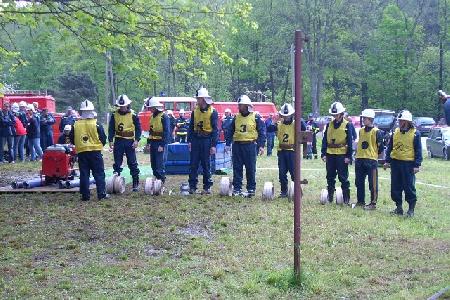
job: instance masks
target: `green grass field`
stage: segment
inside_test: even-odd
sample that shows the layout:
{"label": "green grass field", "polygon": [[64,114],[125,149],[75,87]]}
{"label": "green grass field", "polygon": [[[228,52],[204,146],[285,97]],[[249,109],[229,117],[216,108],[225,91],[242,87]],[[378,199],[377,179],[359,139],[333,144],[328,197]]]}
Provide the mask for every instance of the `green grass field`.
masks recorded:
{"label": "green grass field", "polygon": [[[320,189],[326,186],[324,164],[320,160],[304,161],[303,177],[310,181],[305,187],[302,208],[302,280],[298,285],[293,279],[293,203],[281,198],[268,203],[260,200],[260,193],[264,181],[275,181],[278,195],[279,189],[276,157],[263,157],[258,159],[258,196],[252,199],[217,197],[220,176],[215,176],[214,196],[199,196],[181,197],[177,195],[180,182],[187,181],[187,176],[171,176],[166,185],[174,193],[158,197],[150,197],[143,194],[130,192],[103,202],[93,201],[85,203],[79,201],[79,195],[47,194],[0,195],[0,298],[46,298],[195,299],[395,299],[424,299],[450,284],[450,162],[434,159],[425,159],[422,170],[417,176],[418,203],[416,209],[416,216],[412,219],[390,216],[389,212],[394,206],[390,198],[389,171],[380,170],[380,196],[377,210],[368,212],[361,209],[319,204]],[[12,169],[7,165],[0,165],[0,175],[5,176],[10,172],[17,173],[21,166],[16,164]],[[351,166],[352,201],[355,201],[354,174]],[[26,167],[28,171],[38,170],[39,166],[28,163]],[[140,155],[140,164],[148,164],[148,157]],[[109,166],[111,154],[105,153]]]}

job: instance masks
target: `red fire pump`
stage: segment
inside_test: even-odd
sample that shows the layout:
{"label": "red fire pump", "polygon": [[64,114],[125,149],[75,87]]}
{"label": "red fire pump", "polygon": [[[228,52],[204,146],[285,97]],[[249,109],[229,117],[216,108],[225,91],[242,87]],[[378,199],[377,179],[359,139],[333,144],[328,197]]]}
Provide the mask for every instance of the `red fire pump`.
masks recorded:
{"label": "red fire pump", "polygon": [[56,144],[49,147],[45,149],[42,160],[42,165],[41,176],[45,177],[45,181],[47,184],[52,183],[56,183],[62,180],[73,180],[76,173],[74,167],[76,160],[76,153],[74,145],[64,144]]}

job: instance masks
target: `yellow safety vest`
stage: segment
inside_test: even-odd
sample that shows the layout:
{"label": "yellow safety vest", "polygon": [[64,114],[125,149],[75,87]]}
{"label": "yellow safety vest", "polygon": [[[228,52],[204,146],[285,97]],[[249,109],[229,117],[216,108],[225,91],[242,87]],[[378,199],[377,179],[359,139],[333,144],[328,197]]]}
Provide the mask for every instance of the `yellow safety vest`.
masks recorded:
{"label": "yellow safety vest", "polygon": [[367,133],[364,126],[359,132],[359,138],[356,153],[356,158],[360,158],[376,160],[378,159],[378,151],[377,136],[378,128],[373,128]]}
{"label": "yellow safety vest", "polygon": [[235,118],[235,130],[233,136],[233,140],[239,142],[244,142],[255,141],[258,137],[258,133],[256,127],[256,116],[254,112],[250,112],[245,118],[242,114],[238,113]]}
{"label": "yellow safety vest", "polygon": [[115,113],[114,111],[115,129],[115,137],[118,138],[116,137],[127,139],[134,139],[135,137],[135,127],[133,121],[133,113],[132,111],[123,115],[118,112],[120,111],[116,111]]}
{"label": "yellow safety vest", "polygon": [[198,105],[194,111],[194,131],[198,134],[203,135],[207,135],[211,133],[212,131],[211,116],[213,112],[215,109],[211,106],[209,106],[207,110],[203,113],[200,109]]}
{"label": "yellow safety vest", "polygon": [[414,161],[415,157],[414,144],[414,137],[416,132],[416,128],[412,128],[403,134],[398,127],[394,132],[393,137],[393,147],[391,153],[391,158],[398,160],[407,161]]}
{"label": "yellow safety vest", "polygon": [[78,153],[86,152],[91,151],[100,151],[104,148],[99,138],[97,130],[97,121],[94,119],[82,119],[76,121],[74,125],[74,141],[77,152]]}
{"label": "yellow safety vest", "polygon": [[346,127],[349,121],[343,120],[340,126],[336,130],[334,127],[334,120],[327,125],[327,149],[326,153],[331,154],[336,154],[341,155],[346,154],[347,150],[347,136]]}
{"label": "yellow safety vest", "polygon": [[151,117],[150,122],[149,139],[152,140],[162,140],[163,138],[163,131],[164,131],[162,119],[163,119],[164,113],[159,111],[158,115],[154,116]]}
{"label": "yellow safety vest", "polygon": [[185,125],[186,127],[187,119],[183,119],[185,120],[183,122],[179,122],[177,119],[177,129],[176,134],[179,136],[183,136],[187,135],[187,129],[183,128]]}
{"label": "yellow safety vest", "polygon": [[289,150],[294,151],[295,143],[295,121],[294,121],[290,124],[285,124],[281,121],[280,121],[278,122],[277,123],[277,137],[279,142],[278,147],[278,151],[283,150]]}

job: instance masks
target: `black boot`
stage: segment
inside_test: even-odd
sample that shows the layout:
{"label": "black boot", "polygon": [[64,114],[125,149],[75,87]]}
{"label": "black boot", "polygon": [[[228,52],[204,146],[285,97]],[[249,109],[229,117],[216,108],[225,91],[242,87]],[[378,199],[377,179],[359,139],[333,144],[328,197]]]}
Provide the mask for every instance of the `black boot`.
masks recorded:
{"label": "black boot", "polygon": [[334,200],[334,195],[335,189],[334,187],[332,188],[328,188],[328,200],[331,204]]}
{"label": "black boot", "polygon": [[132,189],[135,193],[136,192],[139,190],[139,177],[133,177],[133,184]]}
{"label": "black boot", "polygon": [[415,201],[411,201],[410,203],[409,201],[409,208],[407,212],[407,217],[413,217],[414,215],[414,211],[416,202]]}
{"label": "black boot", "polygon": [[349,205],[350,201],[350,190],[348,189],[344,189],[342,190],[343,194],[343,200],[344,204]]}
{"label": "black boot", "polygon": [[396,209],[395,209],[392,211],[391,212],[392,215],[403,215],[403,211],[402,204],[400,203],[396,203]]}

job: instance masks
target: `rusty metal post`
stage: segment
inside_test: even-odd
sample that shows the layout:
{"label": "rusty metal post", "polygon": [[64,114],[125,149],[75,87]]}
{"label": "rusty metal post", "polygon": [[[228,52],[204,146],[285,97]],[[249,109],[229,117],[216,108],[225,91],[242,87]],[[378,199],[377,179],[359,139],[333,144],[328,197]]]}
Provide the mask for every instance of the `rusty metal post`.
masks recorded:
{"label": "rusty metal post", "polygon": [[295,164],[294,197],[294,267],[295,275],[298,280],[300,279],[300,271],[301,267],[300,258],[301,222],[301,166],[301,153],[302,139],[303,141],[301,130],[302,106],[302,62],[301,58],[302,52],[304,35],[299,29],[295,33],[295,101],[295,130],[296,134],[295,139],[296,143],[295,152]]}

